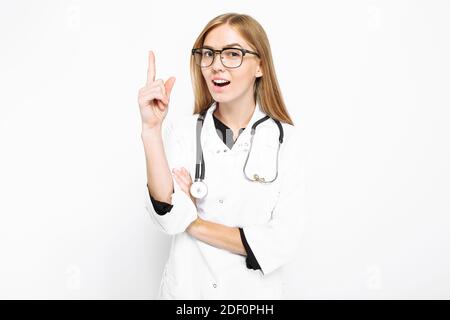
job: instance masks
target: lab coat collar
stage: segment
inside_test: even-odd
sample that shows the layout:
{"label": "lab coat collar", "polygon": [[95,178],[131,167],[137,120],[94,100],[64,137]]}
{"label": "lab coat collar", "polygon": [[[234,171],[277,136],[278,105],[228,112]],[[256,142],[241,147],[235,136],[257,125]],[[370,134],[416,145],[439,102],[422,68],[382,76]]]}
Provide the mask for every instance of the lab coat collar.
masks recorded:
{"label": "lab coat collar", "polygon": [[217,102],[213,102],[213,104],[208,108],[207,113],[205,117],[204,124],[204,130],[202,130],[202,146],[204,150],[208,150],[213,152],[220,153],[225,150],[232,153],[242,150],[247,150],[249,145],[251,135],[250,133],[252,125],[257,121],[267,115],[262,111],[258,101],[256,104],[254,111],[250,120],[245,129],[241,133],[233,146],[232,150],[227,150],[228,148],[223,142],[220,138],[216,131],[213,117],[213,113],[217,106]]}

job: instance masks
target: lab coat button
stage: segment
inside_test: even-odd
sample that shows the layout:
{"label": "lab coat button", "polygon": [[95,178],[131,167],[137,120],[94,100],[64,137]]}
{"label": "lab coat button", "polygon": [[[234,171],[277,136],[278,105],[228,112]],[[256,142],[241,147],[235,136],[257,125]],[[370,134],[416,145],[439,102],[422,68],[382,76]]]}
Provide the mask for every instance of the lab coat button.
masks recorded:
{"label": "lab coat button", "polygon": [[227,152],[226,148],[224,151],[225,152]]}
{"label": "lab coat button", "polygon": [[214,288],[217,288],[217,284],[215,282],[213,285]]}

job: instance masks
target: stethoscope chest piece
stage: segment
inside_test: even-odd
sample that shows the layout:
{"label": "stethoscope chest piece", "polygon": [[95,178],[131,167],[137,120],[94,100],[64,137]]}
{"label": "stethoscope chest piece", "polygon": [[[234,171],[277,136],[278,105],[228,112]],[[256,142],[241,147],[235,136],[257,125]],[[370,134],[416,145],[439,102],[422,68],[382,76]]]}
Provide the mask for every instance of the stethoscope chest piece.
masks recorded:
{"label": "stethoscope chest piece", "polygon": [[206,184],[202,181],[196,181],[191,184],[190,191],[191,195],[195,198],[200,199],[204,198],[207,194],[207,188]]}

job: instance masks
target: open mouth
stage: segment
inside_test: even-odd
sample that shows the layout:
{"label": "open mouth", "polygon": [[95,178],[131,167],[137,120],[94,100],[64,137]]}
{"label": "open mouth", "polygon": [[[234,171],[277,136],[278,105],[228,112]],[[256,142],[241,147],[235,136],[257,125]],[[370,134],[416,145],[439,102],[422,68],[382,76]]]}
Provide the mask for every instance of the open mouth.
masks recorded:
{"label": "open mouth", "polygon": [[212,81],[214,85],[215,86],[222,87],[226,86],[230,84],[230,81],[222,80],[212,80]]}

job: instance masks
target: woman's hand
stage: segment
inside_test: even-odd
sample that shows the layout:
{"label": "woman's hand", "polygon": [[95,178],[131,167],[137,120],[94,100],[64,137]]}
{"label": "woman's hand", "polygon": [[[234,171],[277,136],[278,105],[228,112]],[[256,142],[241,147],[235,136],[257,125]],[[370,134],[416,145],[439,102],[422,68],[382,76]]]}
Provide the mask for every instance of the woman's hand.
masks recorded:
{"label": "woman's hand", "polygon": [[139,90],[138,101],[141,117],[143,130],[161,127],[162,122],[167,114],[168,110],[168,106],[170,99],[171,92],[175,82],[175,77],[171,77],[165,82],[161,79],[155,80],[155,57],[153,51],[149,51],[147,79],[146,85]]}
{"label": "woman's hand", "polygon": [[190,188],[192,183],[192,179],[188,171],[183,166],[180,171],[180,169],[173,169],[173,175],[177,183],[180,187],[182,191],[186,193],[191,199],[193,201],[194,205],[196,205],[196,201],[195,200],[190,193]]}

